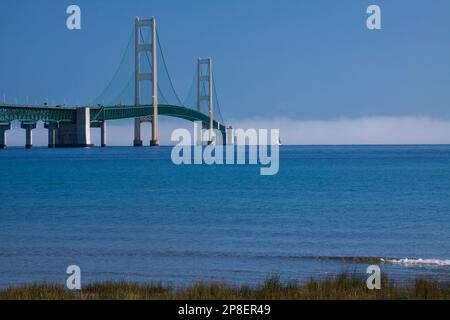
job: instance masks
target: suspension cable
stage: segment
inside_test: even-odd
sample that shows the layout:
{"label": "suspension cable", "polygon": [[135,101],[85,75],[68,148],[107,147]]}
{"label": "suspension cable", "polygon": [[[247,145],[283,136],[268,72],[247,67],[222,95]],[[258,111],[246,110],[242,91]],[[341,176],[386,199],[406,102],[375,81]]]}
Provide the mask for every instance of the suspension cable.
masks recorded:
{"label": "suspension cable", "polygon": [[196,98],[191,95],[195,95],[194,91],[197,84],[197,71],[195,71],[192,79],[191,84],[184,100],[183,101],[183,105],[189,108],[189,103],[193,101],[190,101],[191,97],[194,100],[192,105],[191,106],[192,109],[196,109],[197,107],[197,103],[195,99]]}
{"label": "suspension cable", "polygon": [[216,98],[217,107],[218,107],[219,116],[223,124],[224,123],[225,123],[224,119],[222,115],[220,106],[219,101],[219,97],[217,92],[215,80],[214,73],[212,74],[212,78],[213,84],[214,94]]}
{"label": "suspension cable", "polygon": [[160,51],[161,55],[165,70],[169,80],[169,82],[177,100],[178,100],[179,104],[184,107],[184,105],[180,98],[179,97],[174,87],[174,85],[169,73],[165,58],[162,48],[159,36],[159,34],[158,30],[156,30],[156,34],[159,51]]}
{"label": "suspension cable", "polygon": [[117,76],[125,60],[128,49],[129,48],[133,37],[134,31],[132,30],[130,34],[126,49],[123,54],[120,62],[119,65],[110,81],[108,84],[100,94],[93,100],[90,102],[94,103],[100,100],[100,98],[104,96],[104,95],[111,86],[114,80]]}

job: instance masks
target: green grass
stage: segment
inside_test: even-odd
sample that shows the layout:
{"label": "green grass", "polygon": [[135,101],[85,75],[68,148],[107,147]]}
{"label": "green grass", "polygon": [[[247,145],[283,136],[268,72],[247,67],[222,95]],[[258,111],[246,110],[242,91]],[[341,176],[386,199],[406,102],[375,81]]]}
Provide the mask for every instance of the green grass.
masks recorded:
{"label": "green grass", "polygon": [[125,282],[114,282],[96,283],[85,286],[82,291],[73,292],[66,289],[62,286],[51,284],[34,284],[16,288],[12,288],[0,291],[0,300],[128,300],[197,300],[210,299],[215,300],[238,299],[287,300],[295,299],[302,300],[368,300],[375,299],[390,300],[394,299],[425,300],[433,299],[450,300],[450,285],[430,280],[418,279],[414,283],[401,285],[388,281],[385,276],[380,290],[367,290],[365,279],[352,275],[342,274],[335,278],[322,280],[311,280],[301,284],[295,282],[283,283],[277,277],[273,277],[256,286],[236,286],[220,283],[195,283],[186,287],[176,288],[169,285],[157,284],[140,284]]}

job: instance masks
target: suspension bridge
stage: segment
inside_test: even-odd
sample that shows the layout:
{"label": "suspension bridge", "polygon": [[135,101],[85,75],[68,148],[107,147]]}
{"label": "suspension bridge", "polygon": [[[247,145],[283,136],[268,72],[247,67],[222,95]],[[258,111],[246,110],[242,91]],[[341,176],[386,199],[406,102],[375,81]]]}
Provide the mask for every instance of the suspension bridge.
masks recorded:
{"label": "suspension bridge", "polygon": [[[101,94],[88,105],[81,107],[70,107],[63,105],[49,105],[7,104],[5,100],[0,106],[0,148],[6,148],[6,132],[11,129],[11,122],[16,121],[21,123],[21,128],[26,130],[26,148],[32,148],[32,133],[38,122],[43,122],[48,132],[48,147],[91,147],[90,128],[101,128],[101,146],[106,147],[106,121],[134,118],[134,146],[142,146],[141,123],[150,122],[152,128],[150,146],[159,146],[158,125],[158,116],[168,116],[193,121],[201,121],[203,129],[208,129],[210,133],[209,143],[214,140],[213,131],[220,132],[225,142],[226,129],[220,109],[213,71],[212,58],[198,59],[191,88],[184,102],[180,99],[169,73],[156,26],[156,18],[144,19],[137,17],[121,62],[112,79]],[[214,117],[214,108],[218,111]]]}

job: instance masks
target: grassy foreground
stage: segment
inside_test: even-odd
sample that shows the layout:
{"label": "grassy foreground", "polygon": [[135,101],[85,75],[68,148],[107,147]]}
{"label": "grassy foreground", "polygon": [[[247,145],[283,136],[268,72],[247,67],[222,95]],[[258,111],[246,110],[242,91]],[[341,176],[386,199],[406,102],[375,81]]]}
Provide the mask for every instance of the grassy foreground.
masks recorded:
{"label": "grassy foreground", "polygon": [[434,281],[418,279],[411,285],[397,285],[387,280],[383,281],[381,290],[367,290],[365,279],[343,274],[333,279],[323,280],[311,280],[303,284],[293,283],[283,283],[276,277],[268,279],[256,287],[244,286],[234,286],[217,283],[198,283],[182,288],[176,288],[159,284],[139,284],[124,282],[115,282],[95,283],[84,287],[82,291],[72,292],[59,285],[43,284],[36,284],[0,291],[0,300],[113,300],[176,300],[180,299],[193,300],[214,299],[212,300],[236,299],[287,300],[291,299],[310,300],[332,300],[349,299],[353,300],[384,299],[403,299],[426,300],[431,299],[450,300],[450,285],[445,285]]}

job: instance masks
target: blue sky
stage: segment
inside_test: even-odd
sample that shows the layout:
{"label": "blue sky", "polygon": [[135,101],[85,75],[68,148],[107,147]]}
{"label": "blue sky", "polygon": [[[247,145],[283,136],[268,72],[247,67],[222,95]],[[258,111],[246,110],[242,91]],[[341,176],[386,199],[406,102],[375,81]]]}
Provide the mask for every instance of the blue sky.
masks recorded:
{"label": "blue sky", "polygon": [[[346,0],[240,1],[236,0],[218,1],[193,0],[135,1],[78,0],[66,1],[31,1],[2,0],[0,7],[0,38],[3,46],[0,52],[0,93],[5,93],[9,102],[24,102],[27,95],[32,102],[49,98],[51,102],[84,103],[96,97],[109,82],[122,56],[135,16],[156,16],[165,54],[177,89],[182,95],[186,93],[192,80],[195,62],[198,56],[213,56],[224,119],[273,118],[280,117],[297,120],[331,120],[336,118],[425,116],[445,120],[450,120],[450,24],[448,20],[450,2],[445,0],[423,1],[404,0],[390,1],[374,0],[370,1]],[[82,12],[82,31],[70,31],[66,29],[66,7],[71,4],[80,5]],[[366,10],[369,4],[378,4],[382,10],[382,31],[369,31],[366,27]]]}

